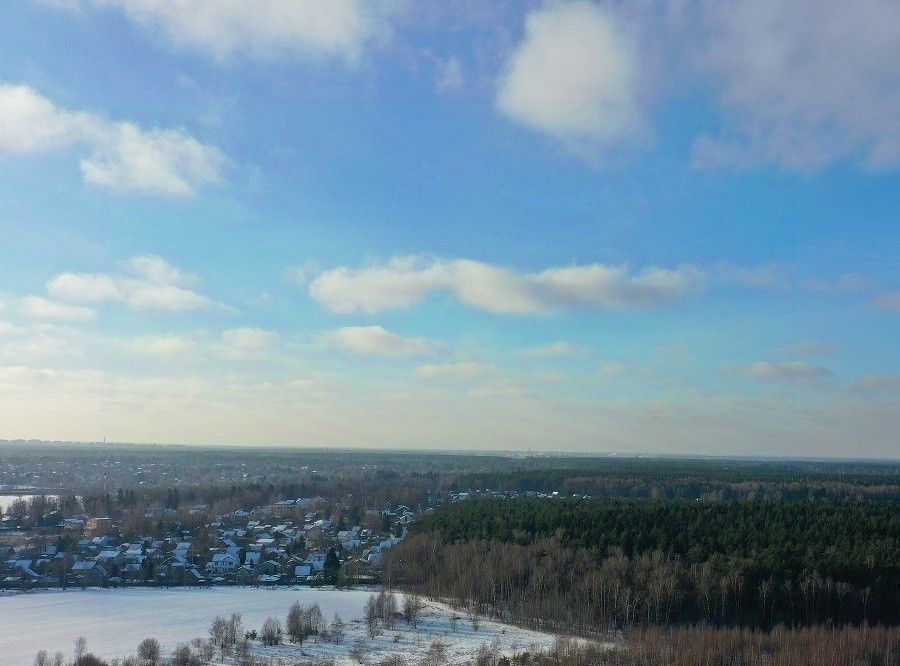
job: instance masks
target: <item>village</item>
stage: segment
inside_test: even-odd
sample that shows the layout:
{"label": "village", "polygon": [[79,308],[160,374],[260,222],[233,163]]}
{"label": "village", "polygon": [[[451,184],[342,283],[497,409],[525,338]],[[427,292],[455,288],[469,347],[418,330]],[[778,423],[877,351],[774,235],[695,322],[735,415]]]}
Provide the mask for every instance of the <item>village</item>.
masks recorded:
{"label": "village", "polygon": [[349,524],[342,518],[337,522],[320,508],[327,504],[322,497],[289,498],[248,510],[236,510],[208,521],[209,509],[203,505],[191,506],[186,515],[200,520],[197,528],[191,530],[180,523],[175,509],[151,507],[144,514],[149,519],[173,526],[165,536],[121,537],[120,522],[111,518],[78,516],[64,518],[49,535],[47,529],[24,530],[21,518],[10,514],[1,518],[5,532],[19,534],[18,546],[0,546],[0,585],[3,589],[22,590],[43,587],[189,586],[233,585],[341,585],[379,581],[379,567],[383,554],[402,540],[417,513],[405,505],[365,511],[361,524]]}

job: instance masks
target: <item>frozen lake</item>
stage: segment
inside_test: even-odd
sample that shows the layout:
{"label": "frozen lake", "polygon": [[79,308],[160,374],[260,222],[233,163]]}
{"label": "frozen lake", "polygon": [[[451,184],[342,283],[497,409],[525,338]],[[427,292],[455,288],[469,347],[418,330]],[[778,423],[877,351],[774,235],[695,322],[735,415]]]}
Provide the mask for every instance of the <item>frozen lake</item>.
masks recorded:
{"label": "frozen lake", "polygon": [[[332,654],[341,663],[352,663],[345,655],[355,637],[366,634],[361,618],[370,590],[339,590],[304,588],[260,588],[219,587],[206,589],[180,588],[140,588],[107,590],[95,589],[39,592],[21,595],[0,596],[0,666],[21,666],[31,664],[38,649],[46,649],[51,653],[61,649],[69,658],[77,636],[86,637],[89,651],[107,658],[133,654],[141,638],[152,636],[160,640],[167,651],[196,637],[206,637],[213,616],[241,613],[246,629],[258,629],[267,616],[276,616],[283,621],[292,602],[297,601],[305,605],[319,604],[325,617],[329,619],[337,612],[347,624],[347,638],[341,646],[307,644],[301,649],[306,656]],[[496,639],[506,651],[551,645],[553,638],[549,635],[484,620],[476,630],[464,619],[451,624],[452,611],[439,604],[429,603],[419,628],[414,631],[402,624],[369,643],[373,652],[382,655],[400,652],[407,657],[424,653],[433,639],[438,638],[447,645],[451,663],[465,663],[481,643],[489,643]],[[282,646],[276,653],[282,656],[301,656],[296,646]]]}
{"label": "frozen lake", "polygon": [[[21,499],[27,501],[35,495],[8,495],[0,494],[0,508],[5,512],[17,499]],[[54,497],[56,496],[49,495],[46,497]]]}

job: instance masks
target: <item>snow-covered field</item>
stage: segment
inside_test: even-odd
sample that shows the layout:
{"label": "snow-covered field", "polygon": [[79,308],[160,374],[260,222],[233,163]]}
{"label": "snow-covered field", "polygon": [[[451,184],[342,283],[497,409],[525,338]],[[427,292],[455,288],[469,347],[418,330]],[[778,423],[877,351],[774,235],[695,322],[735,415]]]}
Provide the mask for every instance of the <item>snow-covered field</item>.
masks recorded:
{"label": "snow-covered field", "polygon": [[167,650],[196,637],[206,637],[213,616],[241,613],[246,629],[259,629],[266,617],[277,616],[283,623],[289,607],[295,600],[306,606],[319,603],[326,620],[339,613],[347,625],[347,634],[341,645],[307,642],[301,647],[288,644],[255,653],[289,658],[335,656],[340,664],[356,663],[347,655],[357,638],[364,638],[371,656],[380,659],[391,654],[399,654],[414,664],[428,649],[434,639],[442,641],[451,664],[468,663],[481,644],[496,641],[504,653],[551,646],[555,637],[483,619],[477,631],[463,614],[453,629],[452,610],[442,604],[428,602],[415,631],[402,622],[374,639],[369,639],[362,618],[370,590],[341,590],[302,588],[257,588],[223,587],[206,589],[187,588],[47,591],[0,597],[0,666],[28,666],[39,649],[62,650],[69,656],[77,636],[86,637],[89,651],[108,658],[133,654],[140,639],[150,636],[158,638]]}

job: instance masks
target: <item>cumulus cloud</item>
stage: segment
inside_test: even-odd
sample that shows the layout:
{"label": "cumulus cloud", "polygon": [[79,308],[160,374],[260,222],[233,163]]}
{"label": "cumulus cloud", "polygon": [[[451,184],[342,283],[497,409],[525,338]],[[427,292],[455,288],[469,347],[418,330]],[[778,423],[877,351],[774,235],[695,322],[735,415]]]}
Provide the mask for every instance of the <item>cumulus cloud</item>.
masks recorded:
{"label": "cumulus cloud", "polygon": [[90,153],[79,162],[84,182],[109,189],[179,196],[191,195],[199,186],[220,181],[226,158],[218,148],[204,144],[180,130],[154,128],[145,130],[130,122],[115,122],[93,113],[67,110],[56,105],[27,85],[0,84],[0,152],[32,154],[85,147]]}
{"label": "cumulus cloud", "polygon": [[533,129],[573,143],[587,140],[603,146],[609,146],[634,137],[642,132],[644,115],[639,98],[638,71],[640,67],[637,48],[611,10],[586,1],[554,2],[533,11],[526,18],[524,39],[511,55],[497,93],[496,106],[503,114]]}
{"label": "cumulus cloud", "polygon": [[468,381],[481,378],[487,374],[490,370],[490,366],[481,363],[473,362],[456,362],[458,363],[426,364],[415,368],[414,373],[419,378],[431,380],[441,380]]}
{"label": "cumulus cloud", "polygon": [[345,353],[361,356],[381,356],[404,357],[426,355],[431,354],[437,346],[435,342],[426,338],[416,337],[404,337],[377,325],[369,326],[343,327],[322,335],[321,340],[328,345]]}
{"label": "cumulus cloud", "polygon": [[213,307],[215,302],[191,288],[197,281],[196,276],[190,275],[173,266],[161,258],[151,255],[143,255],[129,259],[123,266],[124,274],[114,273],[61,273],[47,283],[47,292],[55,298],[73,303],[86,304],[98,304],[110,302],[118,302],[135,309],[163,312],[173,312]]}
{"label": "cumulus cloud", "polygon": [[390,19],[398,3],[387,0],[330,0],[326,2],[314,0],[188,0],[69,0],[70,7],[83,8],[89,5],[119,9],[130,21],[152,31],[161,33],[172,42],[218,57],[237,55],[264,57],[280,54],[293,55],[334,56],[351,62],[357,59],[366,48],[385,40],[390,34]]}
{"label": "cumulus cloud", "polygon": [[765,361],[759,361],[750,364],[740,369],[740,374],[750,379],[765,382],[779,382],[808,383],[823,380],[833,375],[830,370],[822,366],[817,366],[798,361],[782,363],[776,363]]}
{"label": "cumulus cloud", "polygon": [[537,314],[572,307],[599,309],[646,308],[667,304],[692,295],[701,290],[704,279],[702,271],[688,265],[673,270],[653,267],[631,274],[626,267],[595,264],[550,268],[538,273],[518,273],[508,268],[471,260],[427,260],[415,257],[402,257],[360,269],[340,267],[322,272],[309,283],[309,294],[333,313],[372,313],[408,307],[439,291],[451,291],[462,303],[490,312],[501,314]]}
{"label": "cumulus cloud", "polygon": [[721,135],[703,136],[695,145],[694,158],[697,165],[739,167],[767,163],[802,171],[820,168],[840,159],[856,160],[873,169],[895,166],[900,160],[900,62],[896,54],[900,35],[900,3],[872,0],[851,3],[814,0],[779,2],[756,1],[729,3],[707,2],[699,5],[694,28],[679,36],[699,73],[710,80],[727,119]]}
{"label": "cumulus cloud", "polygon": [[22,310],[26,315],[35,319],[75,321],[87,321],[96,318],[96,311],[91,308],[67,304],[38,296],[29,296],[22,299]]}

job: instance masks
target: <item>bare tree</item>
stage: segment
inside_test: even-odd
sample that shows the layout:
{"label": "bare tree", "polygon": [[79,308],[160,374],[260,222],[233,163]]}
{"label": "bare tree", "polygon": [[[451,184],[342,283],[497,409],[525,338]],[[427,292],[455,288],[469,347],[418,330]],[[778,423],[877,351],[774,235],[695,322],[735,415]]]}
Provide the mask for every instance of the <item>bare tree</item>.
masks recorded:
{"label": "bare tree", "polygon": [[227,644],[227,636],[228,630],[227,626],[228,622],[224,617],[216,616],[213,621],[209,631],[209,637],[211,644],[222,652],[224,657],[224,651]]}
{"label": "bare tree", "polygon": [[397,602],[396,597],[392,592],[382,593],[384,595],[382,603],[381,614],[384,626],[389,629],[393,629],[395,618],[397,611]]}
{"label": "bare tree", "polygon": [[403,612],[405,621],[414,628],[416,628],[421,610],[423,609],[424,605],[420,598],[416,594],[408,595],[404,595],[403,604]]}
{"label": "bare tree", "polygon": [[243,634],[243,627],[241,615],[237,613],[231,615],[228,621],[227,628],[227,641],[230,646],[234,646]]}
{"label": "bare tree", "polygon": [[379,607],[377,595],[371,594],[367,602],[365,609],[365,616],[369,637],[373,638],[378,635],[379,631],[378,625],[379,615]]}
{"label": "bare tree", "polygon": [[345,626],[341,616],[335,613],[330,625],[330,635],[335,644],[341,644],[345,635]]}
{"label": "bare tree", "polygon": [[175,666],[200,666],[201,664],[200,658],[191,651],[190,646],[186,644],[183,644],[178,646],[173,654],[172,663]]}
{"label": "bare tree", "polygon": [[34,662],[34,666],[51,666],[50,656],[46,650],[40,650],[36,655]]}
{"label": "bare tree", "polygon": [[286,629],[290,641],[294,643],[302,644],[306,637],[306,630],[304,614],[305,612],[303,607],[300,603],[295,601],[290,607],[288,613],[286,621]]}
{"label": "bare tree", "polygon": [[86,639],[83,636],[76,639],[73,655],[74,666],[80,666],[86,651],[87,645]]}
{"label": "bare tree", "polygon": [[279,619],[274,617],[269,617],[263,623],[260,634],[260,638],[265,646],[275,646],[281,644],[283,637],[283,630],[282,625]]}
{"label": "bare tree", "polygon": [[357,638],[354,642],[349,652],[349,656],[361,664],[365,663],[368,650],[368,646],[363,638]]}
{"label": "bare tree", "polygon": [[196,638],[191,641],[191,645],[195,653],[205,662],[211,661],[214,655],[214,648],[210,641],[200,638]]}
{"label": "bare tree", "polygon": [[440,640],[434,640],[430,645],[428,650],[422,663],[425,666],[442,666],[447,663],[447,655],[446,647]]}
{"label": "bare tree", "polygon": [[139,658],[143,661],[154,666],[159,662],[161,654],[161,647],[159,641],[154,638],[145,638],[139,645],[137,651]]}
{"label": "bare tree", "polygon": [[324,618],[319,605],[318,604],[314,604],[308,608],[305,615],[308,633],[314,636],[317,636],[324,632],[325,626]]}

